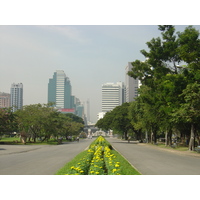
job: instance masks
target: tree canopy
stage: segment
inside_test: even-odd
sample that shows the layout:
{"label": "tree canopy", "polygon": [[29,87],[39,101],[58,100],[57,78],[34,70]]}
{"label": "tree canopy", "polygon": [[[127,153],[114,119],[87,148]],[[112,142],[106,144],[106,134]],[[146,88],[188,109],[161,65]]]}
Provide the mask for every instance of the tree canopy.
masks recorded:
{"label": "tree canopy", "polygon": [[[97,125],[107,128],[116,128],[119,132],[123,126],[127,125],[129,120],[134,132],[138,134],[139,133],[144,136],[146,132],[152,144],[157,142],[157,137],[165,135],[166,145],[172,145],[172,136],[174,135],[179,138],[181,144],[186,144],[189,139],[189,150],[194,150],[195,145],[200,145],[200,128],[199,126],[200,114],[200,46],[199,31],[190,25],[182,32],[176,32],[175,27],[171,25],[161,25],[157,27],[161,32],[161,37],[153,38],[145,44],[147,44],[148,50],[141,50],[142,55],[145,57],[145,60],[136,60],[132,62],[132,68],[128,73],[129,76],[135,79],[137,78],[141,81],[142,85],[138,90],[139,96],[132,101],[127,108],[128,118],[126,115],[122,116],[123,105],[107,113],[104,118],[97,122]],[[119,114],[116,110],[120,110]]]}
{"label": "tree canopy", "polygon": [[21,109],[13,113],[10,109],[0,109],[0,129],[1,135],[7,132],[11,132],[15,131],[20,133],[21,137],[23,137],[25,144],[27,139],[31,140],[32,139],[35,143],[37,138],[41,138],[41,141],[47,140],[48,141],[50,137],[58,138],[59,137],[66,137],[70,135],[78,135],[83,128],[84,124],[83,120],[79,117],[72,114],[63,114],[57,110],[53,108],[51,104],[34,104],[25,106]]}

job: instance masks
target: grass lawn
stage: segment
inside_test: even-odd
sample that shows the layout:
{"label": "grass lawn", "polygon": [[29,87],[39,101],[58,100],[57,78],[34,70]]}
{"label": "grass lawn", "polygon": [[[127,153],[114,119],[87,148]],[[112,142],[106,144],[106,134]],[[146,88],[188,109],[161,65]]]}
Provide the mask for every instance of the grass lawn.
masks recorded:
{"label": "grass lawn", "polygon": [[[24,145],[24,144],[20,142],[20,138],[12,137],[6,137],[8,138],[3,138],[0,140],[0,144],[13,145]],[[31,142],[27,142],[26,145],[56,145],[59,143],[53,139],[49,140],[48,142],[44,141],[45,142],[36,141],[35,143]]]}
{"label": "grass lawn", "polygon": [[116,156],[118,161],[122,164],[121,171],[122,175],[142,175],[134,168],[133,168],[131,164],[120,154],[116,151],[115,150],[111,150],[112,153]]}
{"label": "grass lawn", "polygon": [[69,169],[80,161],[80,159],[86,155],[87,154],[87,150],[84,151],[80,153],[76,156],[69,162],[63,166],[60,170],[57,171],[55,175],[64,175],[66,174],[68,169]]}
{"label": "grass lawn", "polygon": [[188,149],[188,147],[179,146],[175,148],[173,148],[169,146],[164,146],[166,145],[162,143],[158,143],[158,145],[157,146],[162,148],[171,149],[177,150],[180,151],[187,151]]}

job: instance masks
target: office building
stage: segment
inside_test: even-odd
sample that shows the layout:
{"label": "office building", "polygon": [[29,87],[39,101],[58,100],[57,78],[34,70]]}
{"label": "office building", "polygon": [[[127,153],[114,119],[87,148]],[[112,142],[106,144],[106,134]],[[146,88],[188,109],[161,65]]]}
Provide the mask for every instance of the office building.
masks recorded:
{"label": "office building", "polygon": [[23,106],[23,85],[22,83],[18,83],[18,84],[13,83],[11,86],[10,95],[11,95],[10,106],[12,107],[12,111],[15,112],[17,110],[22,108]]}
{"label": "office building", "polygon": [[54,72],[53,76],[54,77],[49,79],[48,88],[48,103],[52,102],[54,103],[54,107],[58,109],[61,113],[71,113],[83,118],[84,120],[84,108],[79,99],[72,95],[72,87],[69,79],[66,75],[63,70],[56,70],[56,72]]}
{"label": "office building", "polygon": [[102,85],[102,112],[107,112],[113,109],[117,106],[122,105],[120,104],[124,103],[124,83],[122,82],[117,82],[116,84],[114,83],[107,83]]}
{"label": "office building", "polygon": [[125,68],[125,96],[126,102],[130,102],[135,100],[135,99],[138,95],[138,88],[139,88],[141,84],[139,80],[137,79],[135,79],[131,77],[127,74],[129,70],[130,72],[133,67],[131,63],[132,62],[128,62],[128,64]]}
{"label": "office building", "polygon": [[82,118],[83,120],[84,118],[84,106],[82,105],[78,105],[76,109],[76,115]]}
{"label": "office building", "polygon": [[10,94],[8,93],[0,92],[0,108],[9,108],[10,106]]}
{"label": "office building", "polygon": [[69,79],[66,75],[63,70],[56,70],[56,71],[53,76],[54,77],[49,79],[48,88],[48,104],[49,102],[53,102],[55,103],[55,107],[59,109],[67,108],[70,109],[72,108],[72,101],[71,88],[71,84]]}
{"label": "office building", "polygon": [[99,120],[103,118],[105,116],[106,112],[99,112],[97,115],[97,120]]}

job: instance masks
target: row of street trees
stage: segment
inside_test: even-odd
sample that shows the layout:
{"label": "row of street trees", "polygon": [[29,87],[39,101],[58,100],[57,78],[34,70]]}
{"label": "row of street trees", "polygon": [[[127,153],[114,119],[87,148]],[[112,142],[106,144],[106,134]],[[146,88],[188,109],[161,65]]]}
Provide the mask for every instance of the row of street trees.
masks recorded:
{"label": "row of street trees", "polygon": [[144,61],[136,60],[132,63],[133,69],[127,74],[130,76],[141,81],[142,85],[139,90],[139,95],[133,102],[124,104],[107,113],[104,118],[98,121],[96,125],[100,128],[107,129],[109,128],[123,132],[126,138],[127,130],[131,130],[135,132],[138,137],[142,137],[146,133],[152,143],[156,143],[159,135],[165,135],[165,139],[166,145],[172,145],[172,134],[178,135],[182,144],[188,139],[189,143],[189,150],[194,150],[195,145],[200,145],[200,127],[199,123],[200,119],[200,44],[199,33],[194,27],[189,26],[182,32],[175,32],[175,27],[170,25],[166,25],[157,27],[161,32],[161,37],[154,38],[149,42],[146,43],[150,51],[140,50],[147,60]]}
{"label": "row of street trees", "polygon": [[61,137],[66,137],[70,135],[75,135],[79,134],[82,129],[83,131],[84,124],[83,119],[73,114],[62,114],[52,107],[52,104],[32,104],[34,105],[29,105],[22,107],[24,108],[13,113],[12,114],[11,109],[0,109],[0,118],[2,119],[0,125],[0,129],[1,135],[7,133],[15,131],[20,133],[22,139],[25,144],[27,140],[35,142],[38,137],[43,141],[47,141],[52,137],[56,138]]}

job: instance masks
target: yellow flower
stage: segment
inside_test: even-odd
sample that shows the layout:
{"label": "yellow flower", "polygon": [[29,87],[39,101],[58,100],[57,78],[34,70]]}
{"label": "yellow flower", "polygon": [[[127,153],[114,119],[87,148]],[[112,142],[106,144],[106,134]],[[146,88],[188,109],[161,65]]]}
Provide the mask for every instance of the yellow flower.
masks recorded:
{"label": "yellow flower", "polygon": [[113,173],[117,171],[117,169],[113,169],[112,171]]}
{"label": "yellow flower", "polygon": [[115,167],[119,167],[121,165],[116,164]]}
{"label": "yellow flower", "polygon": [[96,172],[96,174],[99,174],[99,172]]}

